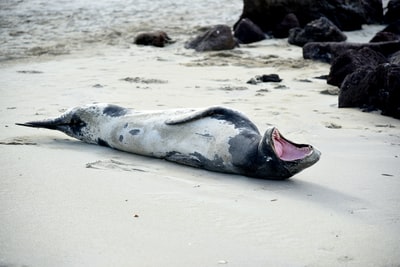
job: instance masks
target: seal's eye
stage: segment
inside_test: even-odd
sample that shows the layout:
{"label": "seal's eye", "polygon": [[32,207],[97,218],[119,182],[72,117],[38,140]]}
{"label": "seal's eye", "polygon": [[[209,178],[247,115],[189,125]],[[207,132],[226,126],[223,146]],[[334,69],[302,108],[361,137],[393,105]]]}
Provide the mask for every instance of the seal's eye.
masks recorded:
{"label": "seal's eye", "polygon": [[79,126],[84,126],[85,124],[86,123],[79,118],[72,118],[70,122],[71,127],[72,126],[76,126],[74,127]]}
{"label": "seal's eye", "polygon": [[70,121],[69,124],[69,126],[71,130],[74,134],[78,134],[82,129],[83,128],[87,125],[84,121],[77,116],[73,116]]}

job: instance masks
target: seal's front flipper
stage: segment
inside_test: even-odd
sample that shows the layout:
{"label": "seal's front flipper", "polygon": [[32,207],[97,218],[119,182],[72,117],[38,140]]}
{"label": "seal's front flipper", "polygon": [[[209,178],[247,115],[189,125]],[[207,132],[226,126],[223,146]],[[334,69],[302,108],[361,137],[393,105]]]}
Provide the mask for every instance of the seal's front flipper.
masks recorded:
{"label": "seal's front flipper", "polygon": [[216,106],[214,107],[210,107],[202,109],[195,109],[189,110],[185,113],[174,116],[171,118],[166,120],[165,123],[168,125],[174,125],[181,124],[189,122],[217,114],[226,114],[228,109],[221,107]]}
{"label": "seal's front flipper", "polygon": [[193,109],[183,114],[176,115],[171,118],[166,120],[165,123],[168,125],[174,125],[181,124],[201,119],[207,117],[214,117],[218,119],[231,120],[235,120],[240,119],[245,120],[250,122],[248,118],[240,112],[227,108],[219,106],[215,106],[202,109]]}
{"label": "seal's front flipper", "polygon": [[225,121],[235,125],[238,128],[249,128],[257,132],[259,131],[255,124],[250,121],[245,115],[238,111],[228,108],[220,106],[214,106],[202,109],[195,109],[189,110],[182,114],[176,115],[171,118],[166,120],[164,124],[171,125],[177,125],[190,122],[204,118],[209,117],[219,120]]}

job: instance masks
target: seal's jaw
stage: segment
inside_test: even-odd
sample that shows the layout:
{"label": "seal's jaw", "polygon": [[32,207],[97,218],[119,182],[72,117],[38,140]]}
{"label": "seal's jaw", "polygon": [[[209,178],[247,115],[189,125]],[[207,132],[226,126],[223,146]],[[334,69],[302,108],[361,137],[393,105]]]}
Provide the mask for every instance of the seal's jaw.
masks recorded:
{"label": "seal's jaw", "polygon": [[261,167],[257,168],[256,175],[258,177],[266,179],[279,179],[277,180],[287,179],[316,163],[320,157],[320,152],[312,146],[307,144],[297,144],[285,138],[277,129],[273,127],[267,130],[262,141],[259,143],[259,153],[266,162],[260,164]]}
{"label": "seal's jaw", "polygon": [[292,142],[283,137],[276,128],[274,128],[271,135],[271,143],[274,151],[276,155],[280,160],[285,161],[289,161],[300,160],[305,158],[309,156],[313,153],[313,149],[310,145],[298,144]]}

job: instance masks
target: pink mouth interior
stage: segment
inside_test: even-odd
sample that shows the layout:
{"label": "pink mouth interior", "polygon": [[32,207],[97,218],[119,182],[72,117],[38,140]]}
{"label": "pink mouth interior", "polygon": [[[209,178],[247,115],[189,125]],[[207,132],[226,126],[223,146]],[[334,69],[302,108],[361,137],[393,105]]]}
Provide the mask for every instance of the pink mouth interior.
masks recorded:
{"label": "pink mouth interior", "polygon": [[295,160],[302,159],[311,154],[312,150],[310,146],[295,145],[283,138],[276,129],[275,129],[272,135],[274,148],[275,150],[276,155],[282,160],[287,161],[291,161]]}

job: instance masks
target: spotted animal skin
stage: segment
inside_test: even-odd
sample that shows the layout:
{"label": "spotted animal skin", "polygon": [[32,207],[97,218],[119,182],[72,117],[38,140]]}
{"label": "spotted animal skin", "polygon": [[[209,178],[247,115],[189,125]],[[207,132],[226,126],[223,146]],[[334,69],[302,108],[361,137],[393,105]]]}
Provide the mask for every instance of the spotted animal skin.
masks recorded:
{"label": "spotted animal skin", "polygon": [[320,152],[309,144],[297,144],[283,137],[275,127],[268,128],[262,136],[254,123],[243,114],[238,111],[225,107],[217,106],[195,109],[178,109],[151,111],[138,111],[110,104],[91,104],[70,109],[57,118],[16,124],[24,126],[57,130],[87,143],[96,144],[141,155],[159,158],[178,163],[212,171],[239,174],[251,177],[267,179],[286,179],[316,163],[320,157]]}

